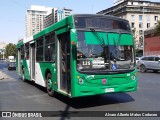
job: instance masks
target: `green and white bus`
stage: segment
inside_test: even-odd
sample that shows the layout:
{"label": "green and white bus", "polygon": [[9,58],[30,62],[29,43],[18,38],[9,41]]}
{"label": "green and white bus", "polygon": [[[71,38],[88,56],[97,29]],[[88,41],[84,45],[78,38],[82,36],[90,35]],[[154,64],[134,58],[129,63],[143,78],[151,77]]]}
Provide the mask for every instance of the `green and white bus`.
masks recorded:
{"label": "green and white bus", "polygon": [[52,25],[40,32],[29,38],[19,41],[17,45],[17,72],[22,76],[23,80],[33,81],[37,84],[46,88],[49,95],[53,96],[55,91],[57,92],[70,97],[70,98],[86,96],[111,93],[118,92],[126,92],[133,91],[137,90],[137,73],[135,65],[135,53],[134,42],[130,27],[128,21],[123,19],[112,16],[98,15],[82,14],[72,15]]}

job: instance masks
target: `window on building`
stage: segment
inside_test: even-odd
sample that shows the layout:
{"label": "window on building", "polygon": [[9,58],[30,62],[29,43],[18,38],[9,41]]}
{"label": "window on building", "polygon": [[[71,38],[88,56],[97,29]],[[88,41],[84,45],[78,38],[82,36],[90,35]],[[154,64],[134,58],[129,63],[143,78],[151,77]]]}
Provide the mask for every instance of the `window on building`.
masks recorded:
{"label": "window on building", "polygon": [[134,28],[135,27],[135,23],[133,21],[131,24],[131,28]]}
{"label": "window on building", "polygon": [[140,44],[142,45],[143,43],[143,36],[140,36],[139,39]]}
{"label": "window on building", "polygon": [[139,35],[143,35],[143,30],[139,30]]}
{"label": "window on building", "polygon": [[48,35],[45,37],[45,61],[54,61],[55,59],[55,33],[52,33]]}
{"label": "window on building", "polygon": [[157,21],[158,20],[158,16],[154,16],[154,20]]}
{"label": "window on building", "polygon": [[142,21],[142,15],[139,15],[139,21]]}
{"label": "window on building", "polygon": [[147,23],[147,28],[151,27],[150,26],[150,23]]}
{"label": "window on building", "polygon": [[150,15],[146,16],[147,21],[149,22],[150,20],[150,16],[148,16]]}
{"label": "window on building", "polygon": [[134,21],[135,21],[135,15],[131,15],[131,20]]}
{"label": "window on building", "polygon": [[42,37],[38,39],[37,38],[36,46],[37,44],[36,51],[36,61],[43,61],[43,45],[44,45],[43,41],[43,37]]}
{"label": "window on building", "polygon": [[143,23],[141,21],[139,24],[139,28],[143,28]]}

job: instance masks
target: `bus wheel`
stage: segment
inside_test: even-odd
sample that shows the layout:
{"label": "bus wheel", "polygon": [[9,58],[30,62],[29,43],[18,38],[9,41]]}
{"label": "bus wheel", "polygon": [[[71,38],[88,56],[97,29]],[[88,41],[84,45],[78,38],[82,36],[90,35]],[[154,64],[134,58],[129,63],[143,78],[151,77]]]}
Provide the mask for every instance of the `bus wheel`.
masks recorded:
{"label": "bus wheel", "polygon": [[145,65],[141,65],[140,67],[140,71],[143,73],[146,72],[147,69],[146,69]]}
{"label": "bus wheel", "polygon": [[48,95],[53,97],[54,95],[54,91],[52,87],[53,83],[52,85],[52,79],[51,81],[52,76],[49,72],[47,75],[46,83],[46,87],[48,94]]}

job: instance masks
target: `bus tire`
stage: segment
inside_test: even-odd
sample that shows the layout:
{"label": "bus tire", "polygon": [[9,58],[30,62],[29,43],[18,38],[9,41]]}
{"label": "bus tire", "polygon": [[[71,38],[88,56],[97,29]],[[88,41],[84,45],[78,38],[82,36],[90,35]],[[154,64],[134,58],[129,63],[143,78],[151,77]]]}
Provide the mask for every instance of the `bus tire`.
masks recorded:
{"label": "bus tire", "polygon": [[52,77],[51,73],[47,73],[46,82],[46,88],[48,95],[53,97],[54,95],[54,91],[52,87],[53,83],[52,85]]}
{"label": "bus tire", "polygon": [[140,71],[143,73],[147,71],[146,67],[144,66],[146,65],[140,65]]}

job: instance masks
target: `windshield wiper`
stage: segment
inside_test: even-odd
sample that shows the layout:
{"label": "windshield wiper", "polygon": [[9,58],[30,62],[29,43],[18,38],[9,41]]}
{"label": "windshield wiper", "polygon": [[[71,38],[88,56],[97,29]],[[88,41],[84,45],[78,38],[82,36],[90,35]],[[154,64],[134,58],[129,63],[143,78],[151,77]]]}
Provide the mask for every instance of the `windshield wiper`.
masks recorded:
{"label": "windshield wiper", "polygon": [[[94,34],[96,36],[97,40],[100,44],[104,51],[104,61],[106,64],[108,60],[109,64],[110,67],[110,54],[109,49],[110,48],[106,47],[103,36],[102,39],[97,32],[96,33],[95,29],[91,28],[90,29]],[[107,34],[107,43],[109,46],[108,33],[105,33]],[[107,50],[106,51],[106,49],[107,49]],[[108,59],[107,60],[107,58],[108,58]]]}
{"label": "windshield wiper", "polygon": [[119,36],[117,44],[119,45],[120,43],[121,34],[123,33],[119,32]]}
{"label": "windshield wiper", "polygon": [[90,29],[94,34],[96,36],[97,40],[100,44],[103,49],[105,47],[105,43],[103,37],[101,38],[95,30],[94,28],[90,28]]}

